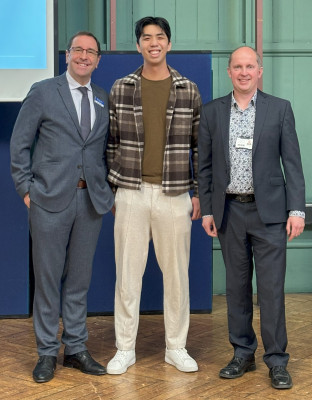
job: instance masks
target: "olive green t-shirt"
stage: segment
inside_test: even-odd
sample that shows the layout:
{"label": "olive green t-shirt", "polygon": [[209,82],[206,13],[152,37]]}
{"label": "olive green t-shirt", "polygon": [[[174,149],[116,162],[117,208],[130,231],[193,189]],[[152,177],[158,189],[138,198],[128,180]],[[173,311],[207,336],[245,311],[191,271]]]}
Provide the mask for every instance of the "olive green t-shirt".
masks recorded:
{"label": "olive green t-shirt", "polygon": [[169,98],[171,83],[171,76],[163,80],[157,81],[148,80],[142,76],[142,102],[143,114],[144,136],[144,151],[142,165],[142,180],[151,183],[158,184],[162,184],[163,166],[163,160],[166,141],[166,111]]}

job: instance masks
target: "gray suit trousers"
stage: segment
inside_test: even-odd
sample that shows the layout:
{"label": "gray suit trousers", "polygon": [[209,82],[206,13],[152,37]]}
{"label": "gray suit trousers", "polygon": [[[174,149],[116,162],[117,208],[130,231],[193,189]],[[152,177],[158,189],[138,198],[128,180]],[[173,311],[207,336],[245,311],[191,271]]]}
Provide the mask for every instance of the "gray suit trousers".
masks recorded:
{"label": "gray suit trousers", "polygon": [[63,325],[62,341],[65,345],[65,354],[73,354],[87,349],[85,343],[88,337],[86,325],[87,305],[87,294],[91,278],[93,259],[102,222],[102,216],[95,211],[89,196],[88,189],[77,189],[75,195],[67,208],[60,212],[48,212],[32,202],[29,211],[30,228],[33,245],[33,260],[35,279],[35,292],[33,312],[33,319],[39,356],[44,355],[57,356],[60,345],[58,338],[60,311],[62,315]]}

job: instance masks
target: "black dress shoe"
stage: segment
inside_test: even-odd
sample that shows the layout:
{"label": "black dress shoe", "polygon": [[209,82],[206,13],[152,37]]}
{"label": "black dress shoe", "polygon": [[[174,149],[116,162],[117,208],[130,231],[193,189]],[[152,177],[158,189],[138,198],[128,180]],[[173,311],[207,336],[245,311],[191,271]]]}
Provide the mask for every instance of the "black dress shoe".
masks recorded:
{"label": "black dress shoe", "polygon": [[252,371],[256,370],[255,359],[254,357],[248,360],[234,356],[233,358],[228,365],[224,368],[220,370],[219,376],[223,378],[226,378],[231,379],[241,377],[245,372]]}
{"label": "black dress shoe", "polygon": [[36,366],[34,370],[33,371],[33,377],[34,381],[38,383],[42,383],[50,381],[54,376],[54,372],[56,368],[56,362],[57,358],[55,356],[43,355],[45,356],[40,356]]}
{"label": "black dress shoe", "polygon": [[105,368],[93,359],[87,350],[71,355],[64,355],[64,359],[63,366],[70,368],[77,368],[82,372],[87,374],[96,375],[103,375],[107,373]]}
{"label": "black dress shoe", "polygon": [[292,380],[290,375],[284,366],[275,366],[270,369],[269,375],[271,379],[271,383],[273,388],[280,389],[288,389],[292,388]]}

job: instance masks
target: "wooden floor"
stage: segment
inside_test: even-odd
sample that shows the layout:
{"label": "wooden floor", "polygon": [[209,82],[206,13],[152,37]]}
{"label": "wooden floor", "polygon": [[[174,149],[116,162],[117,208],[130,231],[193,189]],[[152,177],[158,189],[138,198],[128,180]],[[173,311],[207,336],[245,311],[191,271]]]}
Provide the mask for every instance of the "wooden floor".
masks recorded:
{"label": "wooden floor", "polygon": [[[32,319],[0,319],[1,362],[0,381],[0,399],[17,400],[43,399],[48,400],[61,400],[82,399],[89,400],[124,399],[129,400],[140,399],[177,400],[196,399],[223,400],[289,399],[293,400],[312,399],[312,294],[286,295],[287,321],[289,343],[288,347],[291,357],[288,368],[293,377],[294,387],[290,390],[276,390],[271,388],[267,369],[262,360],[263,349],[259,333],[259,308],[255,306],[254,324],[259,340],[259,347],[256,355],[257,371],[246,373],[242,378],[231,380],[218,378],[219,369],[226,365],[232,356],[232,350],[228,342],[225,296],[214,296],[212,314],[192,314],[187,349],[199,364],[199,371],[195,373],[183,373],[164,362],[164,336],[163,319],[161,315],[141,316],[137,345],[137,363],[128,369],[128,373],[121,375],[96,377],[84,374],[77,370],[62,367],[62,347],[59,357],[54,379],[46,384],[36,384],[32,378],[32,371],[37,360],[35,341],[32,328]],[[88,347],[91,353],[97,360],[105,365],[114,354],[114,338],[113,317],[88,317],[89,338]]]}

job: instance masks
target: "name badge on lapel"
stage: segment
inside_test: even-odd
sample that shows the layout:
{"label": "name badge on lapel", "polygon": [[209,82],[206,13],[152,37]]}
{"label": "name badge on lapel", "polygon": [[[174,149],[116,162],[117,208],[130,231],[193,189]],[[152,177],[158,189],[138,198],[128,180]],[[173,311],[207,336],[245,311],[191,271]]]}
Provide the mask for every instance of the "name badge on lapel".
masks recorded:
{"label": "name badge on lapel", "polygon": [[102,107],[103,109],[104,107],[105,106],[103,101],[100,99],[96,97],[95,96],[94,103],[95,103]]}
{"label": "name badge on lapel", "polygon": [[237,138],[236,143],[236,148],[247,149],[251,150],[253,146],[253,139],[249,138],[250,139],[242,138]]}

